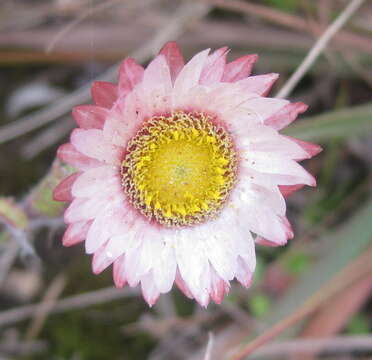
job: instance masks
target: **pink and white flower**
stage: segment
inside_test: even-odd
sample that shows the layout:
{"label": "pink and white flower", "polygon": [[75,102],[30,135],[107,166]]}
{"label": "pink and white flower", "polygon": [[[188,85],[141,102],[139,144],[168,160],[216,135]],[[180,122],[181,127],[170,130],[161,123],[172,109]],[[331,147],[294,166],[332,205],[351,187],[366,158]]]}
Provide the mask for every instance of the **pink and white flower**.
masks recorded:
{"label": "pink and white flower", "polygon": [[208,49],[198,53],[186,65],[176,44],[172,42],[165,45],[158,55],[145,69],[130,58],[125,59],[120,68],[118,84],[95,82],[92,87],[93,105],[82,105],[74,108],[73,116],[79,127],[72,132],[70,142],[61,146],[57,156],[78,170],[63,181],[54,189],[55,200],[71,202],[65,212],[64,219],[68,226],[62,244],[69,246],[85,241],[86,252],[93,255],[93,270],[96,275],[112,264],[114,281],[117,287],[141,285],[143,296],[150,305],[154,304],[161,293],[170,292],[174,282],[187,296],[206,306],[210,300],[220,304],[234,277],[247,288],[250,284],[255,267],[255,243],[277,246],[285,243],[294,236],[286,214],[285,196],[305,184],[315,187],[315,179],[296,162],[310,158],[320,151],[320,146],[281,135],[278,131],[289,124],[308,107],[302,103],[291,103],[287,100],[265,97],[279,75],[273,74],[250,76],[252,65],[257,60],[257,55],[248,55],[226,63],[228,48],[221,48],[212,53]]}

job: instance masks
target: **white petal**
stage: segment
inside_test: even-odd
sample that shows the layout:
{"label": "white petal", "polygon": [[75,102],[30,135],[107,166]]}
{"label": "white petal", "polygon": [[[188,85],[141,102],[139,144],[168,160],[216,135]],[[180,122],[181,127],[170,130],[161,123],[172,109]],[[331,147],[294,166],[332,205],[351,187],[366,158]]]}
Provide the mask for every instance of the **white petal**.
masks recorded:
{"label": "white petal", "polygon": [[143,226],[141,219],[136,219],[137,214],[134,214],[129,208],[125,214],[124,211],[119,219],[120,222],[112,232],[108,242],[106,246],[107,253],[112,254],[122,254],[129,251],[131,249],[137,248],[141,243],[143,237],[141,230]]}
{"label": "white petal", "polygon": [[257,203],[269,207],[276,213],[280,215],[284,215],[286,210],[286,204],[283,196],[276,185],[272,185],[267,181],[261,181],[266,177],[253,171],[242,169],[239,176],[240,180],[236,186],[233,197],[238,196],[240,201],[242,201],[247,204]]}
{"label": "white petal", "polygon": [[[234,229],[227,227],[227,223],[225,222],[219,226],[218,222],[209,227],[204,225],[206,232],[205,241],[204,243],[207,256],[210,262],[219,275],[226,281],[232,280],[235,277],[237,250],[235,244],[235,238],[236,233]],[[223,213],[219,216],[223,219]]]}
{"label": "white petal", "polygon": [[163,55],[159,55],[151,62],[145,70],[142,84],[141,85],[141,89],[143,93],[143,100],[147,107],[148,115],[152,114],[166,113],[171,110],[171,97],[172,83],[169,68],[165,58]]}
{"label": "white petal", "polygon": [[250,168],[258,172],[273,175],[275,175],[275,180],[279,185],[283,185],[306,184],[311,186],[315,186],[315,180],[312,175],[307,172],[304,168],[295,161],[272,153],[255,152],[246,153],[242,159],[242,166]]}
{"label": "white petal", "polygon": [[288,100],[272,98],[262,97],[255,97],[245,103],[246,109],[253,111],[258,114],[260,118],[262,123],[268,118],[277,112],[286,105],[290,103]]}
{"label": "white petal", "polygon": [[183,107],[184,103],[184,99],[189,91],[195,86],[198,85],[201,73],[209,52],[209,48],[195,55],[183,68],[178,75],[175,81],[174,86],[174,100],[173,100],[175,108]]}
{"label": "white petal", "polygon": [[107,194],[121,191],[120,180],[120,176],[118,168],[110,166],[101,166],[94,168],[90,169],[82,173],[79,177],[74,183],[72,187],[72,195],[76,197],[93,197],[100,193],[106,192]]}
{"label": "white petal", "polygon": [[109,164],[120,164],[121,158],[123,152],[123,148],[115,145],[110,142],[105,140],[102,130],[96,129],[89,129],[87,130],[78,128],[78,129],[73,130],[71,137],[71,142],[76,148],[79,151],[85,155],[103,162]]}
{"label": "white petal", "polygon": [[[240,238],[237,242],[237,252],[239,255],[245,262],[250,272],[253,273],[255,269],[256,265],[255,245],[254,241],[250,232],[245,232],[245,236]],[[238,261],[237,268],[239,268],[239,263]]]}
{"label": "white petal", "polygon": [[236,276],[237,279],[243,286],[248,287],[251,285],[253,276],[253,271],[250,270],[250,268],[244,260],[240,257],[239,257],[237,261],[238,261],[238,266]]}
{"label": "white petal", "polygon": [[205,286],[206,275],[209,267],[207,257],[204,251],[202,240],[197,227],[177,230],[175,245],[176,256],[179,269],[181,275],[186,284],[193,295],[200,302],[205,303],[209,300],[208,290]]}
{"label": "white petal", "polygon": [[126,269],[125,259],[125,255],[121,255],[118,259],[115,260],[113,267],[113,277],[115,285],[118,288],[123,288],[127,281],[125,269]]}
{"label": "white petal", "polygon": [[237,137],[237,141],[239,148],[246,154],[247,158],[251,152],[273,153],[278,156],[286,157],[292,159],[301,159],[308,157],[308,153],[299,145],[293,141],[281,135],[275,130],[265,125],[257,124],[258,125],[246,126],[242,125],[240,129],[239,137]]}
{"label": "white petal", "polygon": [[158,298],[160,294],[158,290],[154,281],[154,276],[152,272],[149,272],[149,273],[142,277],[141,282],[142,293],[146,301],[150,306],[154,305]]}
{"label": "white petal", "polygon": [[173,245],[168,242],[163,242],[161,250],[159,256],[156,257],[153,262],[154,262],[152,270],[153,270],[154,278],[157,287],[161,293],[165,293],[171,290],[175,279],[176,271],[177,267],[176,258]]}
{"label": "white petal", "polygon": [[273,210],[273,209],[259,202],[255,201],[251,202],[244,196],[244,192],[238,192],[234,191],[231,198],[231,202],[228,206],[232,207],[236,213],[241,229],[247,229],[266,238],[271,239],[279,244],[285,244],[289,234],[289,230],[281,220],[279,216]]}
{"label": "white petal", "polygon": [[139,85],[135,88],[121,101],[111,110],[111,115],[106,120],[103,129],[103,133],[105,141],[120,147],[126,148],[128,142],[137,132],[141,126],[145,117],[148,116],[147,111],[147,106],[145,106],[144,98]]}
{"label": "white petal", "polygon": [[127,280],[130,286],[134,287],[138,284],[142,276],[146,275],[145,274],[145,273],[138,271],[142,269],[139,269],[140,257],[141,252],[139,247],[135,245],[135,247],[128,249],[125,254],[126,258],[126,274]]}
{"label": "white petal", "polygon": [[[121,199],[117,199],[114,203],[114,201],[108,203],[101,208],[100,212],[96,216],[88,232],[85,247],[88,254],[94,252],[104,243],[110,238],[121,233],[125,233],[129,223],[126,222],[126,216],[127,210]],[[108,248],[110,244],[108,244],[106,250],[110,251]],[[115,254],[112,250],[111,253]]]}
{"label": "white petal", "polygon": [[108,256],[105,246],[106,245],[102,245],[94,254],[92,262],[92,268],[94,273],[97,274],[101,273],[104,270],[114,262],[119,255],[115,257],[111,256]]}
{"label": "white petal", "polygon": [[99,213],[102,209],[102,207],[106,206],[108,198],[105,198],[105,196],[97,196],[90,198],[75,198],[70,204],[66,210],[64,214],[64,221],[68,224],[76,222],[90,220],[95,218]]}
{"label": "white petal", "polygon": [[210,266],[210,276],[211,278],[210,283],[210,287],[209,291],[211,299],[216,303],[219,304],[221,303],[223,299],[225,294],[229,291],[229,283],[224,281],[216,272],[213,268],[214,267]]}

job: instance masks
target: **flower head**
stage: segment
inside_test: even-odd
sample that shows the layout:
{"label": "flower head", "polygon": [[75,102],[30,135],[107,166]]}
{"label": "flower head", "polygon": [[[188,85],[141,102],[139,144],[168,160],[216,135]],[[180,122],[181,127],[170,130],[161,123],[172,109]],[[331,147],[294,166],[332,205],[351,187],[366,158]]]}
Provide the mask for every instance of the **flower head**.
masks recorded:
{"label": "flower head", "polygon": [[54,191],[55,200],[71,202],[64,215],[68,227],[62,242],[67,246],[85,241],[86,253],[93,254],[93,272],[99,273],[112,264],[116,287],[141,285],[144,297],[150,305],[154,304],[160,294],[170,291],[174,282],[189,297],[206,306],[210,300],[219,303],[229,289],[230,281],[235,278],[247,288],[250,284],[255,267],[255,243],[277,246],[285,244],[294,234],[285,215],[286,207],[284,197],[304,184],[315,186],[315,179],[296,162],[311,157],[321,151],[319,146],[281,135],[278,131],[293,121],[298,114],[306,110],[306,105],[285,100],[265,97],[278,74],[250,76],[251,68],[257,57],[253,55],[244,56],[226,64],[227,48],[222,48],[210,54],[208,50],[197,53],[186,65],[176,43],[167,44],[145,69],[130,58],[123,61],[120,69],[118,85],[96,81],[92,87],[92,95],[95,105],[83,105],[74,108],[73,115],[79,127],[72,132],[70,142],[61,146],[57,156],[77,169],[75,173],[61,182]]}

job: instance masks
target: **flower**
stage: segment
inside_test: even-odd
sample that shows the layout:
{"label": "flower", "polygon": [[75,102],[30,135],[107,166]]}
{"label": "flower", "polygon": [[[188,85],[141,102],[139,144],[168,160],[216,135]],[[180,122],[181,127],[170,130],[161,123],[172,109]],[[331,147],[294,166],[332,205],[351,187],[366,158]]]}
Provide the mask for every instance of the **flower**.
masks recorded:
{"label": "flower", "polygon": [[255,267],[255,243],[277,246],[285,244],[294,235],[285,214],[286,206],[284,197],[304,184],[315,187],[315,179],[296,162],[311,157],[321,151],[319,146],[281,135],[277,132],[292,122],[307,107],[302,103],[290,103],[286,100],[266,97],[278,74],[250,76],[252,65],[257,60],[257,55],[247,55],[226,64],[228,49],[224,47],[212,53],[208,50],[197,53],[186,65],[176,43],[170,41],[145,69],[129,57],[120,66],[118,85],[105,82],[95,82],[92,87],[92,95],[95,105],[83,105],[73,108],[73,116],[79,127],[72,132],[70,142],[61,146],[58,151],[58,157],[76,168],[77,172],[62,181],[54,190],[55,200],[71,202],[63,216],[68,226],[63,238],[63,244],[69,246],[85,241],[86,252],[93,255],[93,271],[98,274],[113,263],[113,279],[117,287],[141,285],[144,298],[151,305],[155,303],[160,294],[170,291],[174,282],[189,297],[206,306],[210,300],[220,304],[234,277],[247,288],[250,284]]}

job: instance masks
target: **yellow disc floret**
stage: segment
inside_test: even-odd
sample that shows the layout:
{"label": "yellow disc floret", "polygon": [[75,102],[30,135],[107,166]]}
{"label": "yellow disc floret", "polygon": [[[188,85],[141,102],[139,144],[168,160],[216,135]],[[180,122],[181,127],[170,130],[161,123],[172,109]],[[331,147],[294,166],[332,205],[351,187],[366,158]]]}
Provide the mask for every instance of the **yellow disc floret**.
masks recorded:
{"label": "yellow disc floret", "polygon": [[202,113],[187,113],[179,111],[167,116],[158,116],[150,119],[130,142],[127,148],[127,154],[122,164],[122,172],[123,186],[132,204],[148,218],[166,226],[181,226],[197,224],[216,214],[220,210],[234,183],[236,171],[236,156],[230,136],[223,128],[217,126],[212,122],[210,117]]}

